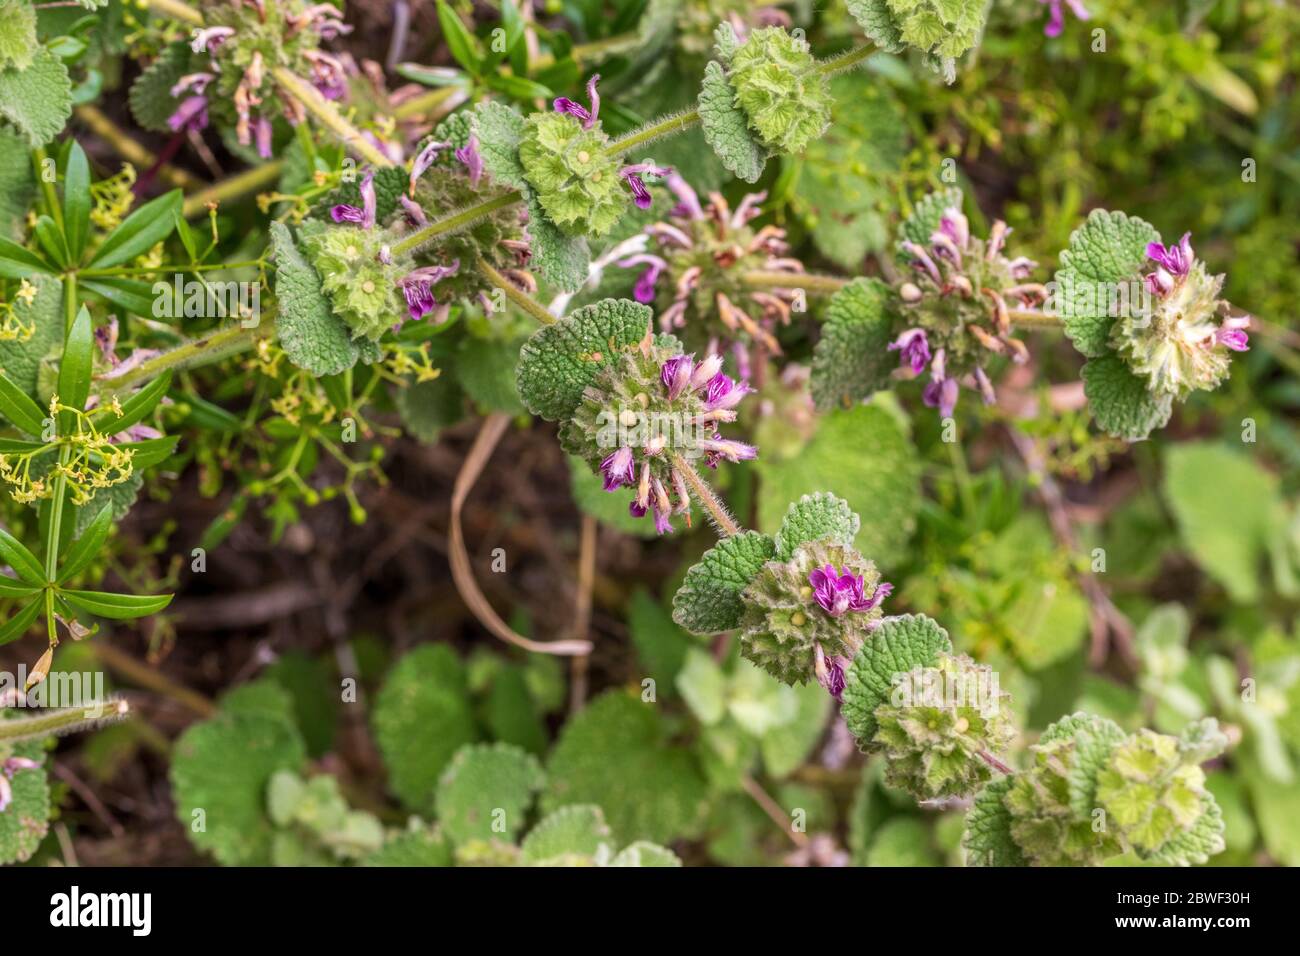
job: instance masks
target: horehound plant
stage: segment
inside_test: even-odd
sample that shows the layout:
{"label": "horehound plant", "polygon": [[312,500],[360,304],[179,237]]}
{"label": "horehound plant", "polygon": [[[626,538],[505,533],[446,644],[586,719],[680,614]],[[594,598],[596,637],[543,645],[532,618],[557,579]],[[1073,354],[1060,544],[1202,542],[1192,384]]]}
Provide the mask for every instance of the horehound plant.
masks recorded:
{"label": "horehound plant", "polygon": [[955,652],[945,630],[923,614],[882,617],[880,604],[889,593],[873,564],[852,547],[860,521],[843,500],[823,492],[792,503],[775,537],[742,530],[726,536],[690,569],[674,600],[674,621],[698,635],[734,630],[743,655],[788,684],[819,683],[841,703],[841,714],[861,750],[884,760],[887,783],[925,802],[963,800],[969,803],[963,845],[968,866],[1093,865],[1128,852],[1165,865],[1201,864],[1223,849],[1223,818],[1199,765],[1223,752],[1229,742],[1212,717],[1192,724],[1178,738],[1143,729],[1130,735],[1110,720],[1078,712],[1053,723],[1028,750],[1026,769],[1016,770],[1007,754],[1020,736],[995,671]]}

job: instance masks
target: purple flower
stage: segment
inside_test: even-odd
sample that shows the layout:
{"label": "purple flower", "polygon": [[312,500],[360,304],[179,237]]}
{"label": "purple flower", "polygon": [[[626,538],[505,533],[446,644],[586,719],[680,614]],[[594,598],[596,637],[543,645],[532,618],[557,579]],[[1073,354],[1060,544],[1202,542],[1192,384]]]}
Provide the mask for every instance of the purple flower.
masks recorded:
{"label": "purple flower", "polygon": [[690,385],[694,364],[693,356],[685,355],[679,355],[666,360],[661,368],[661,380],[667,391],[669,400],[677,398]]}
{"label": "purple flower", "polygon": [[649,254],[637,254],[617,263],[622,268],[632,268],[642,264],[646,266],[634,288],[634,297],[639,302],[647,304],[652,303],[655,297],[655,285],[659,276],[667,267],[667,263],[663,258]]}
{"label": "purple flower", "polygon": [[472,186],[477,187],[483,172],[483,161],[478,149],[479,143],[476,135],[471,134],[465,146],[455,150],[454,155],[456,159],[466,166]]}
{"label": "purple flower", "polygon": [[1038,2],[1049,5],[1049,20],[1044,29],[1044,34],[1049,37],[1058,37],[1064,30],[1064,17],[1063,4],[1068,5],[1070,9],[1079,20],[1084,21],[1090,19],[1090,13],[1084,6],[1082,0],[1040,0]]}
{"label": "purple flower", "polygon": [[260,158],[269,160],[272,156],[272,124],[266,117],[260,117],[255,123],[255,139],[257,151]]}
{"label": "purple flower", "polygon": [[1194,256],[1190,241],[1190,232],[1186,232],[1182,237],[1177,246],[1172,246],[1167,247],[1158,242],[1149,243],[1146,248],[1146,256],[1173,276],[1184,276],[1188,274],[1194,260]]}
{"label": "purple flower", "polygon": [[414,160],[409,178],[409,192],[413,195],[417,181],[436,159],[439,152],[452,147],[452,143],[446,142],[431,141],[423,147]]}
{"label": "purple flower", "polygon": [[689,183],[674,171],[667,177],[666,184],[676,197],[679,203],[672,211],[672,215],[693,220],[697,220],[705,218],[698,196]]}
{"label": "purple flower", "polygon": [[405,195],[400,195],[399,201],[410,220],[417,226],[423,226],[428,224],[428,219],[423,207]]}
{"label": "purple flower", "polygon": [[1249,315],[1226,318],[1215,336],[1215,341],[1231,350],[1240,352],[1249,350],[1247,331],[1250,321]]}
{"label": "purple flower", "polygon": [[959,248],[964,248],[969,240],[970,235],[969,228],[969,222],[959,209],[950,206],[944,212],[940,220],[940,227],[939,232],[951,239]]}
{"label": "purple flower", "polygon": [[923,390],[922,398],[925,405],[929,407],[938,407],[941,418],[947,418],[952,416],[958,398],[959,388],[956,379],[947,378],[938,380],[932,379]]}
{"label": "purple flower", "polygon": [[195,32],[191,50],[197,53],[202,52],[213,53],[227,39],[235,34],[235,30],[231,27],[220,26],[201,29]]}
{"label": "purple flower", "polygon": [[590,112],[578,103],[565,97],[559,97],[553,101],[553,107],[555,111],[571,115],[579,119],[585,129],[591,129],[598,120],[600,100],[597,90],[597,84],[600,78],[598,74],[594,74],[587,82],[587,92],[591,107]]}
{"label": "purple flower", "polygon": [[817,603],[831,616],[838,617],[849,611],[865,612],[875,608],[889,591],[879,594],[880,590],[889,586],[882,584],[870,601],[864,595],[864,581],[862,576],[847,572],[840,574],[832,564],[814,569],[809,575],[809,582],[812,586]]}
{"label": "purple flower", "polygon": [[905,251],[914,258],[914,268],[925,270],[936,285],[943,285],[942,276],[937,266],[926,251],[918,245],[910,241],[905,240],[902,244]]}
{"label": "purple flower", "polygon": [[1163,268],[1157,268],[1154,272],[1147,274],[1144,278],[1147,289],[1151,294],[1159,297],[1163,296],[1173,289],[1175,283],[1172,276]]}
{"label": "purple flower", "polygon": [[662,510],[657,506],[652,507],[656,533],[660,534],[671,533],[674,529],[669,516],[669,513]]}
{"label": "purple flower", "polygon": [[723,458],[734,463],[746,460],[753,460],[757,458],[757,447],[743,442],[727,439],[704,439],[699,442],[699,447],[709,455],[709,464],[715,468],[718,458]]}
{"label": "purple flower", "polygon": [[707,383],[705,391],[705,406],[707,411],[735,408],[739,403],[752,389],[745,383],[737,383],[724,373],[720,372]]}
{"label": "purple flower", "polygon": [[931,358],[931,354],[925,329],[913,328],[905,331],[898,336],[895,341],[888,346],[888,350],[900,350],[900,363],[910,365],[911,371],[915,374],[919,374]]}
{"label": "purple flower", "polygon": [[654,199],[640,178],[643,174],[659,177],[664,177],[673,173],[670,168],[657,167],[650,163],[642,163],[629,165],[620,170],[619,174],[628,184],[632,191],[636,206],[641,209],[649,209]]}
{"label": "purple flower", "polygon": [[183,130],[201,130],[207,126],[208,118],[206,110],[207,104],[206,98],[200,95],[196,95],[185,98],[174,113],[167,120],[168,127],[175,132]]}
{"label": "purple flower", "polygon": [[454,260],[450,266],[432,266],[415,269],[402,278],[400,284],[407,304],[410,317],[417,320],[432,312],[438,304],[432,291],[434,286],[443,279],[455,274],[459,268],[459,260]]}
{"label": "purple flower", "polygon": [[339,204],[332,207],[330,211],[331,218],[337,223],[348,222],[360,225],[367,230],[375,226],[376,210],[376,196],[373,183],[374,171],[370,169],[363,178],[359,190],[363,204],[361,209],[348,204]]}
{"label": "purple flower", "polygon": [[622,446],[604,459],[599,467],[604,479],[604,491],[613,491],[624,485],[631,485],[635,483],[635,464],[632,450],[626,446]]}

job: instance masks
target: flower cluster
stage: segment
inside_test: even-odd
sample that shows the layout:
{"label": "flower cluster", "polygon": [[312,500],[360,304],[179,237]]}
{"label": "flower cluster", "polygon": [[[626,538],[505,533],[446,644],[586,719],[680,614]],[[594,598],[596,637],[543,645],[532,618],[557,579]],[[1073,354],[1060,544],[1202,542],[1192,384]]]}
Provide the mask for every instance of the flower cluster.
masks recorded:
{"label": "flower cluster", "polygon": [[874,564],[850,548],[833,542],[808,543],[795,551],[790,561],[768,561],[742,593],[741,655],[788,684],[805,683],[814,677],[836,698],[843,692],[845,671],[854,655],[882,618],[881,603],[893,591],[890,584],[882,583]]}
{"label": "flower cluster", "polygon": [[622,165],[610,151],[610,142],[599,122],[598,75],[593,75],[586,86],[591,109],[565,97],[555,99],[552,113],[538,112],[528,117],[518,153],[526,177],[548,217],[566,234],[598,237],[607,234],[624,214],[629,194],[639,209],[649,208],[653,200],[641,176],[666,176],[670,171],[647,163]]}
{"label": "flower cluster", "polygon": [[732,54],[728,64],[727,77],[734,91],[735,103],[744,111],[750,127],[764,146],[776,152],[799,153],[814,139],[822,135],[829,125],[832,99],[827,78],[812,55],[807,41],[775,26],[754,29]]}
{"label": "flower cluster", "polygon": [[913,268],[913,280],[902,283],[898,291],[901,311],[908,325],[888,348],[900,352],[901,364],[916,376],[928,371],[929,379],[922,395],[926,404],[939,409],[941,417],[950,417],[958,399],[960,379],[969,374],[987,403],[995,401],[993,386],[982,365],[990,355],[1008,356],[1019,364],[1029,358],[1023,342],[1011,336],[1010,307],[1035,305],[1046,297],[1045,286],[1026,282],[1037,263],[1023,257],[1010,259],[1002,252],[1010,230],[1001,220],[994,223],[988,240],[981,240],[971,235],[967,218],[954,205],[943,210],[936,227],[925,243],[904,238],[899,246]]}
{"label": "flower cluster", "polygon": [[628,511],[638,518],[652,513],[657,532],[672,531],[671,515],[691,513],[687,471],[699,460],[715,469],[721,460],[737,462],[756,458],[754,446],[720,436],[719,425],[736,420],[736,408],[750,390],[747,385],[735,382],[721,371],[722,360],[716,354],[697,362],[693,355],[681,355],[674,340],[657,341],[648,334],[638,346],[615,357],[586,391],[572,418],[561,426],[560,438],[567,450],[584,458],[603,478],[605,491],[613,492],[625,487],[635,489]]}
{"label": "flower cluster", "polygon": [[[71,419],[72,425],[48,440],[41,448],[30,451],[0,455],[0,480],[12,486],[9,493],[17,503],[26,504],[53,497],[59,478],[64,478],[72,503],[79,506],[88,503],[96,492],[124,482],[133,474],[134,449],[122,446],[119,437],[100,434],[88,412],[61,404],[57,395],[50,397],[49,421],[59,421],[61,414]],[[60,460],[60,449],[67,449],[66,460]],[[120,407],[108,406],[115,414],[120,414]],[[122,439],[135,440],[135,436],[124,433]]]}
{"label": "flower cluster", "polygon": [[[658,245],[656,251],[639,252],[617,262],[621,267],[642,269],[633,294],[640,303],[658,304],[660,329],[684,337],[689,347],[715,352],[732,347],[742,379],[749,377],[751,345],[760,344],[772,355],[782,351],[773,331],[778,324],[789,324],[803,264],[789,256],[785,230],[772,224],[755,230],[748,224],[759,215],[766,193],[747,194],[733,211],[720,193],[711,193],[705,206],[686,180],[673,173],[665,182],[678,201],[667,219],[646,227],[647,236]],[[789,288],[752,289],[742,279],[749,271],[789,272]]]}
{"label": "flower cluster", "polygon": [[1145,251],[1154,269],[1143,278],[1151,300],[1150,309],[1132,310],[1118,317],[1111,330],[1111,344],[1133,371],[1146,380],[1151,391],[1183,400],[1192,390],[1216,388],[1230,374],[1231,352],[1248,350],[1249,316],[1227,316],[1228,303],[1219,298],[1225,276],[1210,276],[1203,262],[1195,258],[1188,233],[1174,246],[1152,241]]}
{"label": "flower cluster", "polygon": [[941,654],[935,667],[916,668],[899,676],[891,692],[891,703],[878,705],[874,713],[877,730],[867,749],[886,753],[886,782],[923,800],[971,794],[994,776],[987,757],[1004,752],[1017,735],[1006,700],[1010,696],[998,689],[991,667],[977,664],[965,655]]}
{"label": "flower cluster", "polygon": [[345,60],[320,49],[320,42],[350,32],[352,28],[342,23],[342,12],[330,3],[309,4],[304,0],[234,0],[206,5],[204,12],[206,27],[196,32],[194,51],[209,54],[209,67],[183,76],[170,91],[181,103],[168,121],[173,130],[200,129],[207,125],[209,111],[220,113],[223,120],[233,122],[239,145],[255,145],[259,155],[266,160],[272,156],[272,124],[275,117],[283,114],[294,125],[304,119],[302,108],[293,97],[281,93],[270,73],[279,66],[307,78],[326,99],[337,100],[346,96],[348,71]]}

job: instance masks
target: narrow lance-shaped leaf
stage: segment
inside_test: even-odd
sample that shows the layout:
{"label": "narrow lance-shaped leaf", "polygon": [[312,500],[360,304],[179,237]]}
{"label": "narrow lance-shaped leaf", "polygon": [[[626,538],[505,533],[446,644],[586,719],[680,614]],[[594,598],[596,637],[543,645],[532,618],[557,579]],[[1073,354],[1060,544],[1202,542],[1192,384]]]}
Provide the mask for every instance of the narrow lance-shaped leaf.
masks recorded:
{"label": "narrow lance-shaped leaf", "polygon": [[78,609],[102,617],[117,620],[130,620],[154,614],[166,608],[171,602],[173,595],[136,595],[77,590],[64,590],[59,593],[69,604]]}
{"label": "narrow lance-shaped leaf", "polygon": [[112,526],[112,505],[104,505],[85,532],[66,554],[63,565],[58,574],[57,581],[61,583],[73,578],[88,566],[94,559],[107,538]]}
{"label": "narrow lance-shaped leaf", "polygon": [[182,193],[178,188],[147,203],[134,212],[107,237],[89,264],[89,268],[104,269],[119,265],[142,254],[167,237],[174,227],[175,217],[182,205]]}
{"label": "narrow lance-shaped leaf", "polygon": [[35,620],[42,606],[41,601],[32,601],[5,624],[0,626],[0,645],[6,644],[24,635]]}
{"label": "narrow lance-shaped leaf", "polygon": [[9,565],[22,580],[39,587],[46,583],[46,577],[43,568],[32,552],[6,530],[0,528],[0,560]]}
{"label": "narrow lance-shaped leaf", "polygon": [[[89,310],[83,305],[68,332],[61,361],[57,387],[60,403],[73,409],[84,410],[89,394],[92,374],[94,339]],[[64,413],[70,418],[72,413]]]}
{"label": "narrow lance-shaped leaf", "polygon": [[123,403],[121,415],[99,420],[96,424],[101,432],[108,435],[115,435],[137,424],[153,411],[167,392],[172,379],[172,374],[169,369]]}
{"label": "narrow lance-shaped leaf", "polygon": [[53,274],[56,270],[37,255],[9,239],[0,237],[0,277],[18,279],[37,273]]}
{"label": "narrow lance-shaped leaf", "polygon": [[43,433],[45,416],[41,409],[27,394],[4,375],[0,375],[0,414],[9,421],[27,434],[39,436]]}
{"label": "narrow lance-shaped leaf", "polygon": [[86,156],[80,144],[73,140],[68,156],[63,194],[65,237],[71,262],[79,261],[86,244],[90,218],[90,173]]}

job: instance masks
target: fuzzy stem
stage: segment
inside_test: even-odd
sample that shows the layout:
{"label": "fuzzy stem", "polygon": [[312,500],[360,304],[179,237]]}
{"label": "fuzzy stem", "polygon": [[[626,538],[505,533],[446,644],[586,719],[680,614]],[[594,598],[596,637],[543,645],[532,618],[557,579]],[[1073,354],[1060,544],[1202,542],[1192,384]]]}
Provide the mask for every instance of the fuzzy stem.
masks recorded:
{"label": "fuzzy stem", "polygon": [[204,364],[230,356],[251,347],[258,336],[261,322],[259,326],[248,328],[238,324],[184,343],[145,362],[116,378],[101,381],[102,391],[109,394],[149,381],[167,370]]}
{"label": "fuzzy stem", "polygon": [[358,155],[376,167],[387,167],[393,165],[392,161],[381,151],[366,139],[337,109],[332,102],[328,101],[312,86],[284,67],[276,67],[271,71],[276,83],[321,122]]}
{"label": "fuzzy stem", "polygon": [[431,114],[430,119],[436,119],[450,111],[464,99],[464,90],[454,86],[448,86],[433,89],[414,96],[393,107],[391,111],[392,118],[398,120],[407,120],[427,114]]}
{"label": "fuzzy stem", "polygon": [[852,280],[840,277],[809,273],[797,273],[774,271],[756,270],[743,273],[740,281],[752,288],[780,288],[803,289],[812,292],[831,294],[847,286]]}
{"label": "fuzzy stem", "polygon": [[681,473],[699,502],[710,515],[723,537],[738,535],[742,529],[731,516],[724,505],[691,464],[680,455],[674,453],[672,457],[673,466]]}
{"label": "fuzzy stem", "polygon": [[526,293],[515,286],[511,281],[480,256],[476,263],[478,270],[493,286],[501,290],[510,301],[543,325],[553,324],[557,319],[543,305]]}
{"label": "fuzzy stem", "polygon": [[869,42],[819,62],[817,68],[818,72],[825,76],[832,76],[858,67],[870,56],[876,51],[874,45]]}
{"label": "fuzzy stem", "polygon": [[146,0],[147,6],[160,14],[201,27],[204,23],[202,15],[199,11],[178,0]]}
{"label": "fuzzy stem", "polygon": [[1032,310],[1025,310],[1009,309],[1008,314],[1013,325],[1031,328],[1059,328],[1063,326],[1062,317]]}
{"label": "fuzzy stem", "polygon": [[78,707],[38,712],[32,716],[0,721],[0,742],[14,743],[27,740],[44,738],[55,734],[64,733],[90,726],[98,722],[123,717],[130,712],[126,700],[104,701],[87,707]]}
{"label": "fuzzy stem", "polygon": [[656,122],[651,123],[609,144],[605,150],[606,156],[618,157],[636,147],[660,138],[672,135],[690,128],[698,124],[701,118],[698,110],[690,110],[682,113],[674,114]]}
{"label": "fuzzy stem", "polygon": [[209,203],[219,203],[225,200],[235,199],[277,182],[283,169],[283,161],[277,160],[249,169],[197,192],[185,199],[182,211],[184,216],[188,219],[205,213]]}
{"label": "fuzzy stem", "polygon": [[523,195],[516,190],[492,198],[431,223],[395,244],[392,248],[393,254],[400,254],[412,250],[425,242],[438,236],[459,230],[496,211],[522,201]]}

